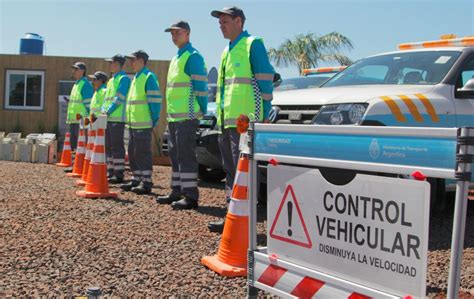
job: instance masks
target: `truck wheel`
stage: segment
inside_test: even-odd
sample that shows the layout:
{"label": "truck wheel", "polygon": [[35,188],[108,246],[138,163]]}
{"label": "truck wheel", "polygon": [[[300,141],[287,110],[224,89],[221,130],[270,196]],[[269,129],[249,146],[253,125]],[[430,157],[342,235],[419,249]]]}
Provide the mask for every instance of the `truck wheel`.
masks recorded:
{"label": "truck wheel", "polygon": [[224,179],[226,175],[224,171],[220,169],[214,169],[207,167],[203,165],[199,165],[199,178],[204,181],[209,182],[220,182]]}

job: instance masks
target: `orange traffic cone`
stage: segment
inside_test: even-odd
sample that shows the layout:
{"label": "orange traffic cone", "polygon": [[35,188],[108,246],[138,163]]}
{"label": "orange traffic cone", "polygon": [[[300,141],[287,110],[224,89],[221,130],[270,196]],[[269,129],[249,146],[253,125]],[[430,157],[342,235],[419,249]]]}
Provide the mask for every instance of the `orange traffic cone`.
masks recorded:
{"label": "orange traffic cone", "polygon": [[237,169],[232,192],[231,200],[226,218],[224,229],[218,251],[217,255],[211,256],[206,256],[201,259],[201,263],[222,276],[233,277],[247,275],[247,260],[248,238],[248,214],[247,182],[249,163],[248,157],[242,155],[238,163]]}
{"label": "orange traffic cone", "polygon": [[82,120],[81,123],[81,128],[79,132],[78,145],[75,158],[74,161],[73,170],[72,172],[67,174],[67,176],[72,177],[81,177],[83,168],[85,155],[86,151],[85,147],[86,145],[85,132],[86,130],[82,124]]}
{"label": "orange traffic cone", "polygon": [[60,163],[56,163],[57,166],[64,167],[68,167],[72,166],[72,156],[70,140],[70,134],[68,131],[65,136],[65,140],[63,146],[62,154],[61,157],[61,161]]}
{"label": "orange traffic cone", "polygon": [[86,147],[86,153],[84,159],[83,167],[81,177],[81,179],[77,180],[76,181],[76,185],[79,186],[84,186],[86,185],[88,172],[89,167],[93,149],[96,135],[96,131],[95,127],[92,122],[91,124],[88,119],[86,117],[85,122],[88,127],[89,127],[88,134],[88,139]]}
{"label": "orange traffic cone", "polygon": [[99,119],[103,118],[98,126],[97,135],[94,143],[94,147],[87,175],[87,182],[84,190],[76,192],[76,195],[87,198],[114,198],[119,195],[116,193],[109,192],[107,176],[107,170],[105,150],[105,138],[106,116],[100,115]]}

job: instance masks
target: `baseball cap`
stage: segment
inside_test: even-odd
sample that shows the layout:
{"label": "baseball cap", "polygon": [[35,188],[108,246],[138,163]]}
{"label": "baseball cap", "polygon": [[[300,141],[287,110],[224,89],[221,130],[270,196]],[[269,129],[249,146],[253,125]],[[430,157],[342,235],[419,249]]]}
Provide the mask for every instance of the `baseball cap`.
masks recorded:
{"label": "baseball cap", "polygon": [[111,62],[118,62],[122,65],[124,64],[126,60],[125,56],[124,56],[120,54],[117,54],[113,56],[113,57],[105,59],[106,61]]}
{"label": "baseball cap", "polygon": [[126,58],[141,58],[145,61],[143,62],[147,62],[149,57],[147,53],[146,52],[142,50],[138,50],[128,55],[126,55]]}
{"label": "baseball cap", "polygon": [[69,67],[83,70],[86,70],[86,64],[83,62],[77,62],[75,63]]}
{"label": "baseball cap", "polygon": [[89,78],[94,79],[100,80],[104,82],[106,82],[108,80],[108,76],[105,72],[101,71],[97,71],[92,75],[88,75]]}
{"label": "baseball cap", "polygon": [[244,14],[243,10],[238,7],[234,6],[230,7],[228,7],[221,10],[214,10],[211,12],[211,16],[218,18],[223,14],[225,14],[229,15],[233,17],[240,17],[243,21],[246,19]]}
{"label": "baseball cap", "polygon": [[181,20],[173,24],[168,28],[165,29],[165,32],[170,32],[171,30],[175,30],[184,29],[190,31],[190,27],[188,23],[185,21]]}

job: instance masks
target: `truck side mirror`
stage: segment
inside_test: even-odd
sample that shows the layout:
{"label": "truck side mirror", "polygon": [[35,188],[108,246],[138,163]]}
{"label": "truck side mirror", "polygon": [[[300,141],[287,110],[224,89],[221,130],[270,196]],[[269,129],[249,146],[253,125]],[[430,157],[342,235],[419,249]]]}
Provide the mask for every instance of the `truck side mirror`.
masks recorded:
{"label": "truck side mirror", "polygon": [[474,78],[471,78],[471,79],[467,81],[465,85],[461,88],[457,89],[456,93],[456,97],[458,98],[465,99],[473,99],[474,97]]}
{"label": "truck side mirror", "polygon": [[276,88],[281,85],[282,81],[281,75],[279,73],[275,73],[274,75],[273,82],[273,87]]}

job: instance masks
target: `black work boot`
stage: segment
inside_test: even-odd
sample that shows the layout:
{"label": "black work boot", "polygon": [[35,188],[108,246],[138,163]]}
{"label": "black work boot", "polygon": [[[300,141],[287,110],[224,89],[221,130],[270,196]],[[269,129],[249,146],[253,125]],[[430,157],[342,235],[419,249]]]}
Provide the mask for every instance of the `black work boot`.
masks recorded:
{"label": "black work boot", "polygon": [[212,221],[208,223],[208,228],[210,232],[222,233],[224,228],[225,222],[225,218],[220,220],[214,221]]}
{"label": "black work boot", "polygon": [[183,198],[180,196],[171,194],[169,195],[163,196],[159,196],[156,198],[156,202],[159,204],[171,204],[174,202],[181,200]]}
{"label": "black work boot", "polygon": [[109,178],[108,181],[111,184],[119,184],[123,183],[123,178],[115,177],[117,176],[113,176]]}
{"label": "black work boot", "polygon": [[142,182],[137,186],[132,188],[131,191],[137,194],[142,195],[146,194],[150,194],[152,190],[152,187],[149,185]]}
{"label": "black work boot", "polygon": [[133,180],[128,183],[124,184],[121,185],[120,188],[125,191],[129,191],[133,188],[138,186],[141,183],[138,181]]}
{"label": "black work boot", "polygon": [[182,210],[198,209],[198,201],[190,198],[185,197],[185,198],[182,199],[178,201],[173,202],[171,205],[173,209]]}

